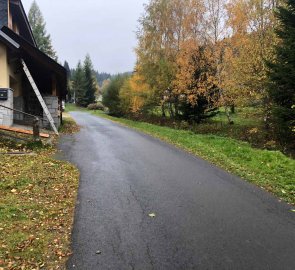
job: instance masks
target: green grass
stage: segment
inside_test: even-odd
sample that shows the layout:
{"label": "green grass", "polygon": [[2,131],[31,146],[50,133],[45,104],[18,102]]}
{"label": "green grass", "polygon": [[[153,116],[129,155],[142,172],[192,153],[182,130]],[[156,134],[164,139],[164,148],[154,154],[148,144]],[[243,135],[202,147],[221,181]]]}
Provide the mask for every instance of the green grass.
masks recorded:
{"label": "green grass", "polygon": [[[242,108],[237,108],[235,109],[236,113],[230,113],[230,115],[235,124],[235,125],[244,126],[261,126],[263,122],[263,109],[260,107],[240,107]],[[212,121],[219,123],[227,124],[228,120],[224,108],[220,108],[220,113],[213,117]]]}
{"label": "green grass", "polygon": [[87,109],[82,107],[78,107],[77,105],[71,103],[67,103],[65,109],[65,111],[66,113],[72,111],[87,111]]}
{"label": "green grass", "polygon": [[[65,264],[70,253],[70,239],[76,195],[78,186],[79,172],[75,167],[67,162],[55,160],[53,156],[56,152],[54,147],[41,147],[41,145],[16,143],[12,141],[6,140],[0,138],[0,166],[1,166],[0,181],[0,269],[65,269]],[[2,153],[15,152],[30,152],[34,149],[35,155],[16,156],[6,155]]]}
{"label": "green grass", "polygon": [[272,151],[253,148],[249,143],[226,137],[204,134],[197,134],[191,131],[175,129],[167,127],[163,127],[143,122],[139,122],[121,118],[112,117],[100,111],[91,111],[92,114],[109,119],[148,134],[175,145],[193,154],[201,157],[236,175],[265,189],[273,193],[279,197],[290,203],[295,204],[295,160],[288,157],[278,151]]}
{"label": "green grass", "polygon": [[235,109],[235,113],[230,113],[231,119],[235,123],[230,126],[225,112],[225,108],[221,107],[217,115],[204,121],[200,124],[190,124],[186,121],[171,119],[168,115],[164,120],[161,116],[160,108],[155,108],[149,112],[149,114],[140,115],[135,119],[129,118],[133,120],[145,122],[162,126],[164,125],[176,129],[192,130],[196,134],[211,134],[223,137],[229,137],[238,140],[247,142],[257,148],[272,150],[278,150],[289,151],[276,140],[272,130],[266,130],[264,122],[264,109],[260,106],[250,107],[238,107]]}

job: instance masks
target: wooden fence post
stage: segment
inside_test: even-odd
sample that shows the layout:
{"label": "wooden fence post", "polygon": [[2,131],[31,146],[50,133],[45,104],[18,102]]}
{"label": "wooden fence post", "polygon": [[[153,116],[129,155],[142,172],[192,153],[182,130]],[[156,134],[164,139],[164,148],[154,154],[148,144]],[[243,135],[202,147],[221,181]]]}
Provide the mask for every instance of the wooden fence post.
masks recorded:
{"label": "wooden fence post", "polygon": [[35,117],[33,121],[33,133],[34,141],[40,141],[40,131],[39,118],[37,117]]}

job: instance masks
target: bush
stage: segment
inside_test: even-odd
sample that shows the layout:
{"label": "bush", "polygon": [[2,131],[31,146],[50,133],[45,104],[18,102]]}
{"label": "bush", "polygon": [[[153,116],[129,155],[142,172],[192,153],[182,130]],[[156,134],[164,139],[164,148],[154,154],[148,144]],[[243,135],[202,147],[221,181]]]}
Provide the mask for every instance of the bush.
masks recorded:
{"label": "bush", "polygon": [[98,103],[89,104],[87,108],[87,109],[92,110],[100,110],[104,111],[105,108],[101,102],[96,102]]}

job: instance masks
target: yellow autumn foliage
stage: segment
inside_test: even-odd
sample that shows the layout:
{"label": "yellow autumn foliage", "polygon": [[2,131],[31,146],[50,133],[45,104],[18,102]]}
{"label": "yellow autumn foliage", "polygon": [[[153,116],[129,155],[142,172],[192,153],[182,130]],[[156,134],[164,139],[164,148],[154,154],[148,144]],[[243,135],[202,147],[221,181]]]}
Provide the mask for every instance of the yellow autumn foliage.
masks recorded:
{"label": "yellow autumn foliage", "polygon": [[124,113],[128,113],[130,112],[135,114],[140,112],[140,111],[143,107],[145,104],[148,95],[150,91],[149,89],[150,89],[147,83],[145,83],[144,77],[137,73],[134,73],[130,78],[126,80],[123,86],[120,91],[121,108]]}

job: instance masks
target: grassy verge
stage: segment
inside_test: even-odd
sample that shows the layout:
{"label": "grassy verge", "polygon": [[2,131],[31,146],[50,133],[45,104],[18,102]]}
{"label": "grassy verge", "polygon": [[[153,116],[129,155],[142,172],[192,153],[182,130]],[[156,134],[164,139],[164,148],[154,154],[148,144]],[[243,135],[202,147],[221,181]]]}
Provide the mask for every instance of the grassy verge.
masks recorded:
{"label": "grassy verge", "polygon": [[74,104],[67,103],[65,109],[65,113],[67,113],[73,111],[88,111],[87,109],[82,107],[78,107]]}
{"label": "grassy verge", "polygon": [[[272,151],[253,148],[250,144],[241,141],[226,137],[204,134],[197,134],[191,131],[174,129],[151,124],[143,122],[134,121],[122,118],[118,118],[112,117],[100,111],[92,111],[91,113],[114,121],[143,132],[173,144],[191,153],[201,157],[219,166],[224,169],[249,181],[271,192],[291,204],[295,204],[295,160],[288,157],[278,151]],[[77,108],[72,109],[77,111]]]}
{"label": "grassy verge", "polygon": [[[164,119],[161,116],[160,111],[153,111],[148,114],[135,116],[139,119],[131,119],[133,120],[145,122],[178,129],[190,130],[197,134],[212,134],[223,137],[229,137],[238,140],[247,142],[257,148],[272,150],[281,150],[286,151],[288,150],[277,141],[276,140],[272,130],[265,130],[264,116],[265,114],[263,108],[258,106],[256,107],[240,107],[235,109],[235,113],[230,113],[231,119],[235,123],[230,126],[224,108],[220,108],[217,115],[199,124],[190,124],[186,121],[175,120],[168,117]],[[288,154],[293,154],[290,150]]]}
{"label": "grassy verge", "polygon": [[80,128],[72,118],[67,112],[64,112],[63,115],[63,125],[61,126],[59,131],[62,133],[67,134],[72,134],[77,132],[81,129]]}
{"label": "grassy verge", "polygon": [[[55,160],[53,157],[55,151],[54,147],[41,147],[36,144],[23,144],[0,140],[0,164],[1,168],[0,179],[0,269],[65,269],[65,263],[70,252],[70,238],[73,220],[73,216],[79,175],[78,170],[72,165],[67,162]],[[20,156],[4,155],[5,152],[22,152],[29,153],[33,151],[35,155],[24,155]]]}

